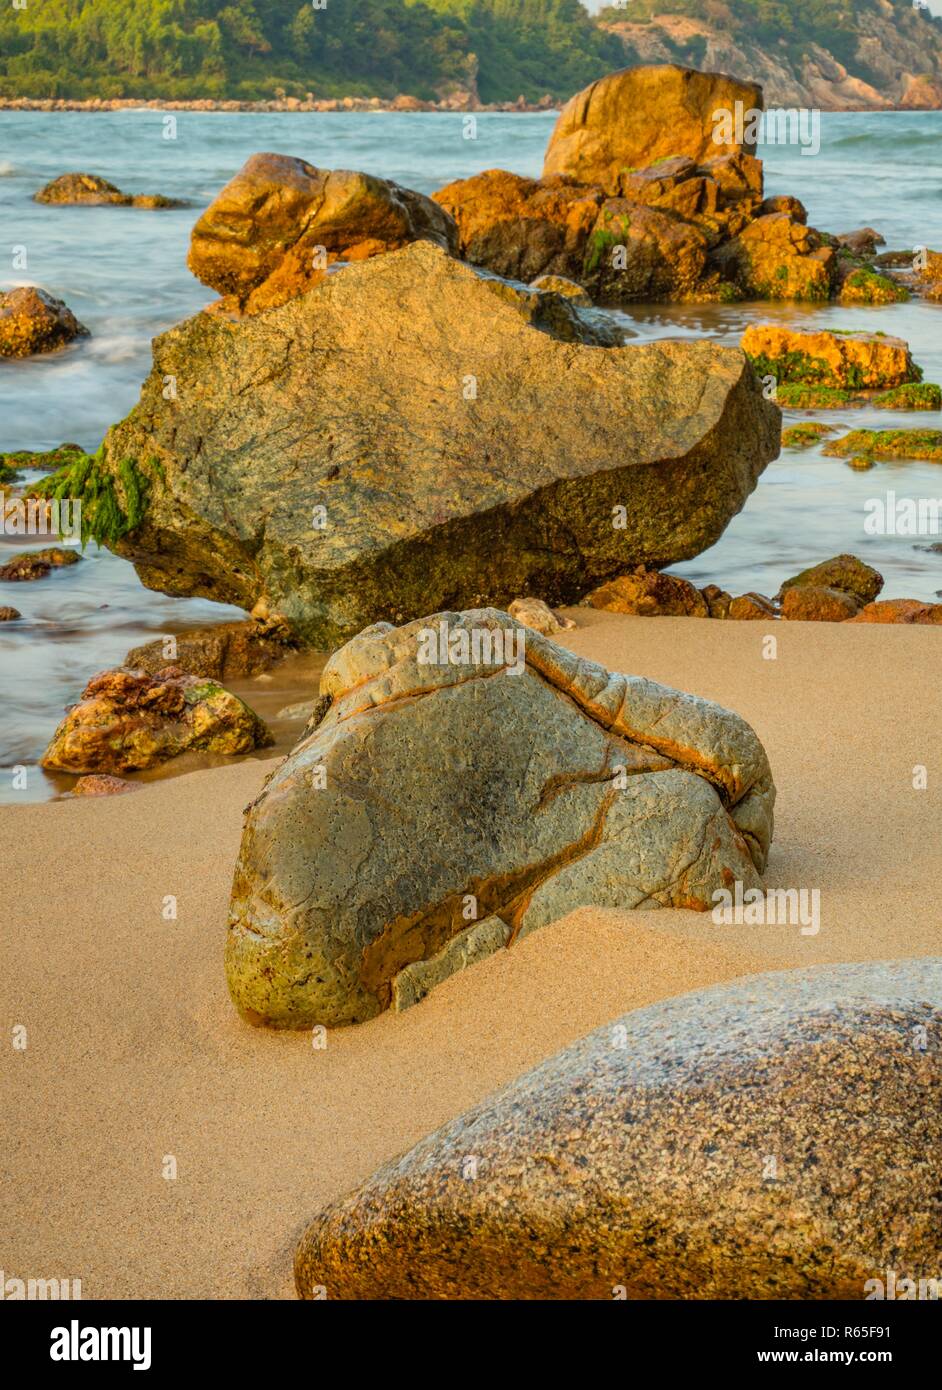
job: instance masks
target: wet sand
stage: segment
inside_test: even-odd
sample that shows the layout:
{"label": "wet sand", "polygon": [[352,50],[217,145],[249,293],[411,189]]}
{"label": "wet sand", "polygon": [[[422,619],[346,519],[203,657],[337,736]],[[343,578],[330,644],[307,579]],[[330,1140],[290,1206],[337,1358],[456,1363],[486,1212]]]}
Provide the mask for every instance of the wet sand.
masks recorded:
{"label": "wet sand", "polygon": [[[579,609],[563,644],[603,662],[722,702],[749,718],[767,747],[780,793],[768,885],[821,889],[821,930],[813,937],[793,927],[716,927],[708,916],[682,912],[622,913],[585,908],[451,980],[409,1013],[330,1033],[325,1050],[313,1049],[309,1034],[275,1034],[243,1025],[229,1003],[221,967],[226,908],[244,808],[272,763],[260,759],[153,782],[128,797],[0,807],[6,909],[0,936],[0,996],[6,1041],[1,1062],[3,1215],[0,1219],[0,1265],[7,1278],[81,1278],[84,1298],[290,1297],[292,1246],[316,1210],[445,1120],[567,1043],[631,1008],[745,973],[823,961],[876,959],[941,953],[938,713],[942,650],[933,629],[627,618]],[[762,659],[766,633],[778,638],[777,660]],[[10,1046],[16,1024],[28,1029],[25,1052]],[[928,789],[913,789],[915,766],[928,768]],[[168,1155],[176,1159],[176,1179],[161,1176]],[[164,916],[168,895],[177,898],[176,920]]]}

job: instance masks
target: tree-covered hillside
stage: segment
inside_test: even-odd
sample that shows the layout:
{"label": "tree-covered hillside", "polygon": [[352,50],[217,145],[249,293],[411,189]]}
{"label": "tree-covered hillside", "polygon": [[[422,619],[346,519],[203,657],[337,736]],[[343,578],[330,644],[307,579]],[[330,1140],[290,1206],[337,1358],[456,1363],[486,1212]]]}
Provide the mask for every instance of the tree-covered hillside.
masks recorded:
{"label": "tree-covered hillside", "polygon": [[24,9],[0,6],[0,96],[68,97],[266,98],[282,87],[288,94],[392,96],[403,91],[428,100],[457,89],[476,89],[484,101],[564,97],[621,61],[623,50],[616,37],[598,30],[578,0],[29,0]]}

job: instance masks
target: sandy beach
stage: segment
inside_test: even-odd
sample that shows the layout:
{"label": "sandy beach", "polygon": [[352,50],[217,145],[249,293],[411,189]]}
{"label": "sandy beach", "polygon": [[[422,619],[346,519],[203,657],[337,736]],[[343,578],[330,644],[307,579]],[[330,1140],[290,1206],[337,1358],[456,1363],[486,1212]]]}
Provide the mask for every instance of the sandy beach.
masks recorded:
{"label": "sandy beach", "polygon": [[[129,797],[0,807],[6,895],[0,975],[4,1029],[27,1028],[27,1048],[5,1047],[2,1068],[4,1218],[0,1257],[5,1276],[80,1278],[84,1298],[292,1298],[291,1258],[298,1234],[317,1210],[443,1122],[554,1051],[627,1010],[743,974],[795,965],[939,954],[942,932],[931,886],[938,878],[940,792],[934,766],[942,653],[926,628],[637,619],[577,609],[577,628],[558,639],[576,652],[725,704],[749,719],[768,751],[780,795],[767,885],[821,889],[821,930],[812,937],[793,927],[718,927],[705,915],[677,912],[622,913],[585,908],[448,981],[415,1009],[329,1034],[326,1048],[313,1049],[310,1035],[251,1029],[238,1018],[227,996],[222,963],[229,886],[245,807],[273,764],[256,760],[150,783]],[[778,638],[777,659],[762,657],[767,630]],[[915,766],[928,766],[928,789],[913,789]],[[177,898],[176,921],[164,917],[168,894]],[[161,1176],[168,1155],[176,1159],[176,1179]]]}

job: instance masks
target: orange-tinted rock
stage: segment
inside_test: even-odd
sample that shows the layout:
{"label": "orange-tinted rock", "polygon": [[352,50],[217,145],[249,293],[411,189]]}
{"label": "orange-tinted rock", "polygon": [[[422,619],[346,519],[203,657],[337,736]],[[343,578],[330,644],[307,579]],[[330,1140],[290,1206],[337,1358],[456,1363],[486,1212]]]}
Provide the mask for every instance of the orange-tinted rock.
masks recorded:
{"label": "orange-tinted rock", "polygon": [[799,199],[790,195],[777,195],[765,199],[762,203],[760,209],[760,216],[783,213],[787,215],[792,221],[803,224],[807,223],[807,210]]}
{"label": "orange-tinted rock", "polygon": [[12,607],[8,606],[0,606],[0,622],[4,622],[18,620],[22,616],[19,611]]}
{"label": "orange-tinted rock", "polygon": [[34,200],[44,204],[98,206],[109,205],[150,209],[176,208],[186,206],[182,202],[159,195],[132,195],[124,193],[102,177],[83,173],[67,173],[56,178],[34,195]]}
{"label": "orange-tinted rock", "polygon": [[582,279],[595,300],[614,303],[636,300],[677,299],[694,295],[705,272],[709,244],[707,235],[702,228],[661,209],[633,203],[625,199],[611,198],[604,203],[588,241]]}
{"label": "orange-tinted rock", "polygon": [[907,343],[902,339],[884,334],[864,332],[800,331],[773,324],[757,324],[748,327],[741,340],[741,347],[753,361],[761,375],[769,371],[782,383],[796,383],[865,390],[881,390],[919,381],[922,373],[914,363]]}
{"label": "orange-tinted rock", "polygon": [[871,623],[884,624],[895,623],[925,625],[942,624],[942,604],[935,604],[909,599],[896,599],[868,603],[851,621],[859,623]]}
{"label": "orange-tinted rock", "polygon": [[682,616],[709,617],[709,610],[705,599],[692,583],[678,576],[639,567],[634,573],[623,575],[598,588],[587,596],[585,602],[592,607],[612,612],[644,616]]}
{"label": "orange-tinted rock", "polygon": [[744,112],[763,109],[762,87],[718,73],[707,73],[669,64],[629,68],[606,75],[573,97],[562,110],[549,142],[542,175],[564,174],[617,194],[622,175],[672,156],[685,156],[698,161],[744,149],[753,155],[756,144],[736,141],[734,132],[725,144],[714,137],[730,135],[717,120],[717,112],[735,113],[737,101]]}
{"label": "orange-tinted rock", "polygon": [[772,602],[764,596],[753,592],[732,599],[728,607],[727,617],[732,620],[757,621],[766,621],[777,618],[777,612]]}
{"label": "orange-tinted rock", "polygon": [[729,615],[729,610],[733,597],[714,583],[703,588],[700,592],[707,605],[710,617],[716,619],[727,619]]}
{"label": "orange-tinted rock", "polygon": [[807,585],[788,589],[783,596],[781,616],[787,620],[825,622],[842,622],[851,619],[859,612],[860,604],[852,595],[837,589],[821,586]]}
{"label": "orange-tinted rock", "polygon": [[302,160],[275,154],[258,154],[251,157],[200,218],[193,230],[187,264],[196,277],[251,312],[276,306],[321,282],[327,266],[339,260],[360,260],[400,248],[416,240],[430,239],[451,252],[457,248],[457,228],[443,209],[423,195],[386,180],[358,172],[317,169]]}
{"label": "orange-tinted rock", "polygon": [[169,661],[184,673],[220,680],[228,680],[254,675],[267,670],[290,654],[298,646],[290,633],[277,624],[244,621],[224,624],[177,635],[173,639],[175,650],[168,656],[167,638],[160,638],[129,651],[123,664],[126,668],[143,670],[152,675],[167,667]]}
{"label": "orange-tinted rock", "polygon": [[739,235],[719,248],[715,254],[716,262],[725,277],[735,281],[743,292],[751,297],[776,300],[793,299],[819,301],[829,299],[834,251],[823,243],[817,232],[782,211],[759,217],[749,223]]}
{"label": "orange-tinted rock", "polygon": [[0,295],[0,357],[20,358],[59,350],[77,337],[88,336],[88,329],[81,324],[63,301],[34,286],[22,286]]}
{"label": "orange-tinted rock", "polygon": [[566,178],[555,178],[542,182],[497,169],[447,184],[432,197],[457,223],[461,257],[498,274],[528,282],[543,275],[561,276],[581,282],[586,241],[595,224],[604,195],[599,189],[584,187]]}
{"label": "orange-tinted rock", "polygon": [[177,668],[169,668],[153,678],[143,672],[116,670],[101,673],[87,684],[80,703],[70,709],[41,760],[46,769],[69,772],[115,774],[149,768],[189,750],[235,756],[272,744],[272,736],[263,722],[242,701],[214,681],[182,674]]}
{"label": "orange-tinted rock", "polygon": [[884,581],[879,572],[853,555],[841,554],[801,572],[783,583],[780,593],[783,600],[787,597],[788,592],[796,588],[827,588],[840,591],[851,596],[861,604],[867,604],[875,600],[882,589]]}

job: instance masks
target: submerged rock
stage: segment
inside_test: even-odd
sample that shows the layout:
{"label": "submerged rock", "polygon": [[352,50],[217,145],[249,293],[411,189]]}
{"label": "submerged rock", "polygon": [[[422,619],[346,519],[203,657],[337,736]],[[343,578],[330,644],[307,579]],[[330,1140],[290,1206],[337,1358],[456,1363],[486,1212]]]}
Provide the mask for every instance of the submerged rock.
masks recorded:
{"label": "submerged rock", "polygon": [[386,180],[362,173],[318,169],[302,160],[278,154],[254,154],[201,216],[193,230],[187,264],[199,280],[232,299],[243,311],[254,312],[281,304],[324,280],[328,266],[339,260],[358,261],[400,248],[419,239],[428,239],[448,251],[457,249],[457,229],[449,216],[428,197]]}
{"label": "submerged rock", "polygon": [[771,376],[779,383],[851,389],[855,391],[883,390],[921,381],[922,371],[913,361],[908,344],[901,339],[880,333],[817,331],[806,332],[768,324],[749,326],[740,341],[760,377]]}
{"label": "submerged rock", "polygon": [[14,621],[20,619],[22,616],[20,612],[11,606],[0,606],[0,622]]}
{"label": "submerged rock", "polygon": [[[108,434],[97,467],[120,480],[126,459],[147,465],[147,487],[137,489],[138,508],[110,542],[150,588],[230,602],[248,610],[262,598],[310,644],[329,649],[378,619],[401,621],[439,608],[505,603],[533,591],[552,604],[568,604],[635,563],[659,567],[696,555],[716,541],[779,449],[780,418],[740,352],[703,341],[668,341],[603,349],[571,340],[585,329],[577,310],[561,295],[541,295],[475,271],[424,240],[399,251],[349,267],[298,299],[235,323],[202,312],[154,341],[154,368],[132,413]],[[163,395],[168,374],[186,408]],[[533,302],[554,309],[535,328]]]}
{"label": "submerged rock", "polygon": [[79,336],[89,336],[89,330],[80,323],[65,303],[45,291],[34,286],[22,286],[0,295],[0,357],[20,358],[59,350]]}
{"label": "submerged rock", "polygon": [[298,1245],[294,1269],[299,1296],[338,1299],[863,1299],[892,1268],[898,1279],[937,1279],[942,1262],[942,1199],[934,1157],[942,1143],[942,960],[922,959],[792,970],[739,980],[636,1010],[575,1043],[441,1128],[316,1217]]}
{"label": "submerged rock", "polygon": [[188,205],[184,202],[159,195],[131,195],[124,193],[102,177],[83,173],[68,173],[59,176],[34,195],[34,200],[41,203],[63,205],[108,205],[152,209],[179,208]]}
{"label": "submerged rock", "polygon": [[153,676],[171,664],[184,673],[219,680],[229,680],[254,675],[269,669],[298,648],[290,632],[275,626],[244,620],[175,635],[169,648],[167,638],[159,638],[129,651],[123,664],[126,668],[142,670]]}
{"label": "submerged rock", "polygon": [[667,64],[628,68],[605,76],[574,96],[563,108],[546,151],[543,176],[566,175],[586,184],[596,184],[613,194],[621,192],[620,181],[625,174],[672,156],[686,156],[696,161],[741,150],[753,155],[756,143],[749,124],[737,141],[734,118],[737,107],[746,114],[764,108],[761,86],[739,81],[726,75]]}
{"label": "submerged rock", "polygon": [[942,462],[942,430],[889,430],[877,431],[862,429],[852,431],[838,439],[827,442],[823,451],[827,456],[845,457],[864,456],[877,459],[910,459]]}
{"label": "submerged rock", "polygon": [[225,968],[233,1000],[246,1020],[282,1028],[359,1023],[389,1007],[400,971],[437,956],[468,925],[498,915],[515,939],[586,903],[625,908],[667,906],[708,909],[715,891],[736,882],[757,886],[771,838],[774,789],[766,756],[750,726],[726,709],[638,678],[618,675],[572,654],[494,610],[438,614],[396,629],[382,623],[366,630],[330,658],[320,684],[331,705],[273,776],[248,813],[233,885]]}
{"label": "submerged rock", "polygon": [[14,556],[6,563],[0,566],[0,581],[13,582],[33,581],[48,576],[53,569],[70,566],[80,562],[81,556],[74,550],[67,550],[57,546],[43,549],[23,552]]}
{"label": "submerged rock", "polygon": [[793,449],[805,449],[818,444],[822,438],[833,431],[833,427],[822,422],[811,421],[798,424],[784,429],[782,435],[782,447]]}
{"label": "submerged rock", "polygon": [[109,671],[94,677],[85,688],[81,702],[70,709],[41,760],[44,768],[64,772],[117,774],[151,768],[188,750],[234,756],[270,745],[274,740],[263,722],[240,699],[214,681],[186,675],[171,667],[152,677],[145,672]]}

